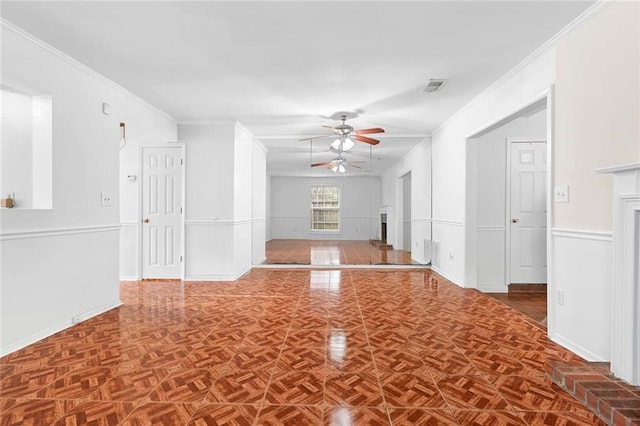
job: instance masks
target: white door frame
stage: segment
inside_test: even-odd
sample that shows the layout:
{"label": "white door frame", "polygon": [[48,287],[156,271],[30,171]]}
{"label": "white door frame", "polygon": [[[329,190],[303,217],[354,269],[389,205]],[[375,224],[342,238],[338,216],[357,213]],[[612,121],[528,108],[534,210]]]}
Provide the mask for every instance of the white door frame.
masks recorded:
{"label": "white door frame", "polygon": [[[505,275],[505,286],[508,286],[511,282],[511,217],[511,170],[512,172],[511,163],[511,149],[514,143],[545,143],[547,150],[547,160],[549,156],[547,141],[536,139],[508,138],[506,141],[506,167],[505,216]],[[547,216],[549,213],[549,205],[547,202]],[[548,181],[547,183],[547,190],[550,190]],[[549,237],[548,232],[546,237]]]}
{"label": "white door frame", "polygon": [[137,232],[137,270],[138,280],[143,279],[143,214],[143,178],[142,174],[143,170],[144,153],[144,149],[155,148],[180,148],[181,160],[182,158],[181,177],[182,181],[181,188],[181,205],[182,211],[180,217],[180,222],[179,226],[181,230],[180,247],[180,279],[184,281],[185,275],[186,256],[185,251],[185,238],[186,228],[185,224],[186,210],[186,169],[187,165],[186,158],[186,147],[184,143],[180,143],[176,145],[172,144],[158,145],[140,145],[138,157],[139,158],[138,165],[138,209]]}
{"label": "white door frame", "polygon": [[[554,84],[550,87],[507,113],[489,122],[466,136],[466,149],[481,133],[498,124],[516,115],[526,109],[543,100],[546,104],[547,127],[546,132],[547,154],[547,230],[546,234],[547,240],[547,315],[548,319],[547,326],[547,335],[553,335],[555,330],[554,324],[555,310],[554,298],[550,296],[555,294],[555,285],[554,276],[555,272],[553,242],[551,233],[554,223],[553,196],[552,184],[554,180],[554,115],[555,111],[554,100]],[[477,247],[467,252],[465,258],[465,282],[477,283],[477,268],[475,267],[477,259]],[[468,241],[472,241],[477,231],[476,219],[470,220],[465,216],[465,246]],[[468,203],[471,194],[467,193],[464,200]]]}

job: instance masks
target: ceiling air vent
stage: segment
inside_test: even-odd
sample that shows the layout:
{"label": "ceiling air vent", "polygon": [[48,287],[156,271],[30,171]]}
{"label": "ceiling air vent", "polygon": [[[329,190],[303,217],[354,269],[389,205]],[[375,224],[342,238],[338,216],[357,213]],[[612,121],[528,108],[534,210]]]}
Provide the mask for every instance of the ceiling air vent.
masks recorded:
{"label": "ceiling air vent", "polygon": [[433,93],[438,91],[445,85],[448,80],[444,79],[430,79],[423,91],[429,93]]}

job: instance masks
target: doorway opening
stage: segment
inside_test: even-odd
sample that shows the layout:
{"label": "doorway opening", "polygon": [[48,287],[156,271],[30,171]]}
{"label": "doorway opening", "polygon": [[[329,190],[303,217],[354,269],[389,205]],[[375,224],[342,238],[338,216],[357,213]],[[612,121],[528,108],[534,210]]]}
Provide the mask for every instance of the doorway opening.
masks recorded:
{"label": "doorway opening", "polygon": [[535,323],[546,328],[550,307],[548,293],[547,260],[550,256],[548,246],[550,193],[551,171],[551,122],[550,91],[547,91],[507,116],[487,125],[467,138],[466,248],[467,283],[479,290],[495,297],[530,316]]}

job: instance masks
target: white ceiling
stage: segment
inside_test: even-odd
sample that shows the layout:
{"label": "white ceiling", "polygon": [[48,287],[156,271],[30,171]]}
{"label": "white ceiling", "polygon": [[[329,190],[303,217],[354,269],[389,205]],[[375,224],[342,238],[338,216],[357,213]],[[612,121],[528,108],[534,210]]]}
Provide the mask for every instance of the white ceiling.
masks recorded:
{"label": "white ceiling", "polygon": [[[175,117],[181,123],[237,119],[268,147],[268,171],[272,174],[310,174],[310,144],[297,139],[325,133],[322,124],[336,125],[341,110],[356,114],[348,123],[357,128],[382,127],[387,130],[371,153],[367,144],[359,144],[352,157],[374,158],[363,170],[378,173],[403,155],[454,113],[587,9],[594,1],[535,1],[468,2],[384,1],[332,2],[287,1],[281,2],[162,1],[114,2],[3,1],[1,16],[66,53]],[[312,162],[330,160],[333,154],[325,151],[330,139],[315,140]],[[429,78],[445,78],[450,80],[439,93],[429,94],[422,92]],[[333,175],[324,168],[312,169],[318,175]]]}

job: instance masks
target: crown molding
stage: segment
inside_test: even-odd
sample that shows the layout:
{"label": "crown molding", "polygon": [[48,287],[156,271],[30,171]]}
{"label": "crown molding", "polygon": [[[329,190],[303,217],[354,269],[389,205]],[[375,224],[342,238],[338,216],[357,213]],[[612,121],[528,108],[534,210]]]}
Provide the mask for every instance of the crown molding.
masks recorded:
{"label": "crown molding", "polygon": [[125,96],[147,108],[152,110],[160,114],[174,123],[179,124],[174,117],[113,81],[96,71],[70,56],[26,31],[2,17],[0,17],[0,24],[6,29],[21,37],[27,41],[47,51],[89,75],[98,81],[105,84],[121,93]]}
{"label": "crown molding", "polygon": [[539,47],[536,49],[501,77],[466,104],[452,115],[435,129],[430,135],[434,135],[440,132],[468,110],[474,106],[494,90],[527,66],[549,49],[553,47],[557,44],[558,40],[577,27],[587,19],[600,11],[604,6],[614,2],[616,0],[597,0],[596,2]]}

